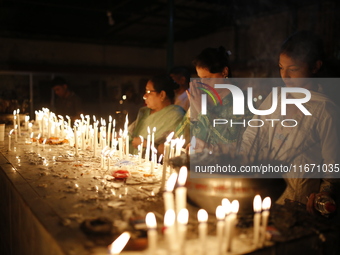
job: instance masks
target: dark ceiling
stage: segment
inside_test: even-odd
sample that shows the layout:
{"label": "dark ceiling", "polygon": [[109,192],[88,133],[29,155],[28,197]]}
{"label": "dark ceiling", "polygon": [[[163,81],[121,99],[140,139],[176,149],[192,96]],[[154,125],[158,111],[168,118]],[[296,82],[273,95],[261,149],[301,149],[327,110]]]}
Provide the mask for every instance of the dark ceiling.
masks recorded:
{"label": "dark ceiling", "polygon": [[[25,38],[47,40],[90,43],[147,47],[165,47],[169,32],[168,26],[169,16],[169,0],[163,0],[41,0],[0,0],[0,37]],[[224,27],[235,24],[244,18],[276,12],[288,8],[297,7],[296,1],[246,0],[174,0],[174,28],[173,33],[175,41],[184,41],[200,37],[218,31]],[[301,0],[298,5],[306,3],[317,2],[316,0]]]}

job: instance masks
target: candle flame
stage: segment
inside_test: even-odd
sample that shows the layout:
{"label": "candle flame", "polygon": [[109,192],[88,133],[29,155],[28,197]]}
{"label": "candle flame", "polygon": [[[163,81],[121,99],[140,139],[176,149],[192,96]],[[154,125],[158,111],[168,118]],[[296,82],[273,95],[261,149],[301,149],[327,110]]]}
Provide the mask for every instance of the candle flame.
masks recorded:
{"label": "candle flame", "polygon": [[9,136],[11,136],[14,131],[14,129],[13,129],[9,132]]}
{"label": "candle flame", "polygon": [[187,173],[188,175],[187,171],[188,172],[186,167],[184,166],[183,165],[180,169],[178,179],[178,183],[180,186],[184,186],[187,179]]}
{"label": "candle flame", "polygon": [[231,205],[230,201],[226,198],[222,199],[222,205],[224,209],[226,215],[228,215],[231,211]]}
{"label": "candle flame", "polygon": [[110,114],[109,119],[110,124],[112,121],[112,116]]}
{"label": "candle flame", "polygon": [[156,228],[157,226],[156,218],[155,217],[154,213],[150,212],[148,213],[147,213],[145,221],[146,221],[146,224],[148,228]]}
{"label": "candle flame", "polygon": [[175,213],[173,209],[170,209],[166,211],[164,218],[164,224],[166,227],[170,227],[174,225],[175,221]]}
{"label": "candle flame", "polygon": [[239,201],[237,200],[233,200],[231,204],[231,212],[235,214],[237,214],[239,210]]}
{"label": "candle flame", "polygon": [[153,127],[153,132],[156,132],[156,127]]}
{"label": "candle flame", "polygon": [[20,112],[20,109],[17,109],[17,114],[21,113]]}
{"label": "candle flame", "polygon": [[174,132],[171,132],[166,139],[166,142],[169,143],[174,135]]}
{"label": "candle flame", "polygon": [[198,220],[200,222],[207,222],[208,218],[208,212],[207,214],[206,210],[202,209],[200,209],[197,214]]}
{"label": "candle flame", "polygon": [[176,183],[177,177],[178,176],[177,173],[172,173],[168,179],[165,186],[165,190],[168,192],[172,192]]}
{"label": "candle flame", "polygon": [[147,130],[148,134],[150,134],[150,127],[148,125]]}
{"label": "candle flame", "polygon": [[265,197],[262,203],[262,210],[269,210],[271,206],[271,199],[270,197],[266,197],[266,199]]}
{"label": "candle flame", "polygon": [[67,115],[66,116],[66,117],[69,121],[70,117]]}
{"label": "candle flame", "polygon": [[216,213],[215,211],[216,217],[218,220],[223,220],[225,217],[225,212],[223,206],[220,205],[216,207]]}
{"label": "candle flame", "polygon": [[261,206],[262,200],[260,195],[256,195],[254,198],[253,203],[253,208],[256,213],[260,212],[261,210]]}
{"label": "candle flame", "polygon": [[130,234],[127,232],[123,232],[110,246],[110,254],[119,254],[123,249],[126,245],[130,238]]}
{"label": "candle flame", "polygon": [[180,210],[178,214],[177,219],[178,223],[185,225],[188,223],[189,213],[187,209],[185,208],[184,208]]}
{"label": "candle flame", "polygon": [[16,115],[16,110],[14,110],[13,113],[13,115]]}

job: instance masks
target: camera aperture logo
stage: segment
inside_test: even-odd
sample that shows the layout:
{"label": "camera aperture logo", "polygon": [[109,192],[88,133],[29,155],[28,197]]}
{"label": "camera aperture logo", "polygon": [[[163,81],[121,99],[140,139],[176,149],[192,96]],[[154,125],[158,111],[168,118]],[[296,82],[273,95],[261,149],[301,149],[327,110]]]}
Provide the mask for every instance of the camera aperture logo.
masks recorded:
{"label": "camera aperture logo", "polygon": [[[208,111],[207,102],[207,95],[209,95],[216,106],[218,101],[221,106],[222,104],[222,100],[216,89],[228,89],[232,95],[233,101],[233,115],[245,115],[245,99],[247,102],[247,106],[249,111],[256,116],[269,116],[277,110],[279,94],[278,91],[279,87],[272,87],[271,97],[272,95],[272,106],[268,109],[256,109],[253,104],[253,87],[247,87],[247,97],[246,99],[242,90],[237,86],[230,84],[215,84],[214,87],[204,83],[199,82],[200,87],[197,88],[206,93],[201,93],[201,114],[206,116]],[[294,105],[306,116],[313,115],[302,105],[311,99],[311,95],[310,91],[304,88],[294,87],[280,87],[281,91],[280,95],[281,109],[281,116],[285,116],[287,113],[287,105],[291,104]],[[213,119],[213,128],[217,125],[225,125],[229,124],[232,128],[233,125],[241,125],[244,127],[248,126],[253,127],[262,127],[265,123],[265,121],[270,122],[273,128],[274,124],[279,121],[283,127],[294,127],[298,125],[297,119],[270,119],[272,118],[264,119],[257,119],[245,120],[236,122],[231,119],[221,119]],[[292,93],[295,94],[305,95],[297,98],[291,98],[287,96]]]}

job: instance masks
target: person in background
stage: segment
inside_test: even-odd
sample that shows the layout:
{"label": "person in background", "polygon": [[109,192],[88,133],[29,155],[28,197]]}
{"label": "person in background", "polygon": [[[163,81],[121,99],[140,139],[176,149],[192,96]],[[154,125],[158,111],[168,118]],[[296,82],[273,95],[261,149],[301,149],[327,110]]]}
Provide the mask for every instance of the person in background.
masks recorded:
{"label": "person in background", "polygon": [[57,97],[55,101],[55,112],[57,115],[61,115],[65,117],[67,114],[71,119],[75,119],[79,117],[79,116],[82,112],[82,105],[80,97],[76,95],[73,91],[70,90],[68,84],[64,78],[62,77],[55,77],[51,82],[51,86],[54,92]]}
{"label": "person in background", "polygon": [[[177,126],[182,119],[185,113],[182,107],[173,104],[175,95],[175,90],[179,86],[167,75],[159,75],[151,78],[147,83],[145,89],[145,93],[143,97],[145,101],[146,106],[141,108],[138,113],[137,118],[129,127],[129,136],[131,140],[130,153],[137,154],[139,145],[142,144],[145,149],[146,145],[149,127],[150,135],[155,127],[156,129],[154,136],[155,149],[157,149],[159,145],[164,144],[166,138]],[[163,154],[162,149],[158,153]],[[143,145],[142,143],[142,139],[139,137],[143,137]]]}
{"label": "person in background", "polygon": [[190,76],[190,72],[188,68],[179,66],[171,69],[170,74],[171,78],[179,85],[179,88],[175,90],[175,99],[174,104],[177,105],[181,106],[185,111],[187,111],[189,107],[189,99],[187,93],[188,88],[189,90]]}
{"label": "person in background", "polygon": [[[248,127],[244,133],[242,146],[246,155],[262,154],[271,159],[287,162],[294,167],[308,167],[307,171],[301,169],[284,174],[287,185],[286,189],[276,203],[283,204],[292,200],[306,205],[307,211],[313,213],[315,209],[315,197],[323,195],[332,197],[336,194],[335,190],[338,186],[337,180],[333,179],[331,171],[320,176],[317,167],[326,166],[330,169],[340,163],[340,110],[333,101],[326,96],[323,91],[322,80],[316,79],[323,65],[324,53],[322,39],[310,31],[301,31],[290,36],[283,44],[279,53],[279,67],[281,77],[286,87],[294,87],[308,89],[311,94],[311,99],[303,105],[312,115],[305,115],[293,104],[287,104],[285,117],[281,115],[281,110],[279,106],[270,116],[254,116],[254,119],[279,119],[296,120],[298,124],[291,127],[284,127],[278,122],[274,125],[267,123],[261,127]],[[272,93],[261,104],[260,109],[269,109],[272,104]],[[301,93],[289,93],[286,98],[301,98]],[[281,105],[281,96],[278,95],[278,105]],[[314,164],[315,170],[311,169]]]}

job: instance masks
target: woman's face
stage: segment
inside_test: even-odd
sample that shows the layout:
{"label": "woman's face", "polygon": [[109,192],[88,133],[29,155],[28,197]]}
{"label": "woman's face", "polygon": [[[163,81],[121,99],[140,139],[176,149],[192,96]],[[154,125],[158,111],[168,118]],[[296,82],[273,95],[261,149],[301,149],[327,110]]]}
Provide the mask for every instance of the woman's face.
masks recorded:
{"label": "woman's face", "polygon": [[312,79],[306,79],[304,78],[309,78],[313,76],[313,74],[308,64],[299,60],[294,59],[290,57],[285,54],[281,54],[279,58],[279,62],[280,74],[284,82],[287,87],[307,87],[309,82]]}
{"label": "woman's face", "polygon": [[147,83],[145,92],[144,96],[145,102],[148,108],[153,109],[151,110],[156,110],[160,108],[162,104],[162,99],[160,93],[159,93],[155,91],[153,82],[149,81]]}

